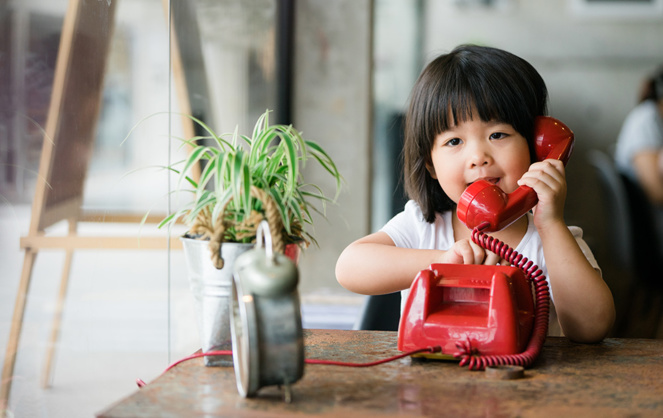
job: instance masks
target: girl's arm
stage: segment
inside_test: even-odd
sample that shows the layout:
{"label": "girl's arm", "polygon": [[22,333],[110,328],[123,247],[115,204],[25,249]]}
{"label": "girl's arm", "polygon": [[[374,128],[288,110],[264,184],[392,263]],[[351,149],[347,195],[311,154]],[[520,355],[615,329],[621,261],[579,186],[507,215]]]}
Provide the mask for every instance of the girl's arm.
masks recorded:
{"label": "girl's arm", "polygon": [[349,245],[341,254],[336,265],[336,276],[339,283],[345,288],[356,293],[369,295],[390,293],[409,288],[417,274],[431,264],[436,263],[475,264],[483,262],[495,264],[498,256],[488,253],[496,260],[488,260],[483,249],[467,240],[458,241],[448,251],[415,249],[396,247],[392,239],[384,232],[378,232],[362,238]]}
{"label": "girl's arm", "polygon": [[615,309],[612,295],[610,290],[598,272],[592,267],[581,250],[566,224],[561,223],[549,227],[540,232],[552,292],[555,297],[555,306],[560,324],[565,335],[574,341],[589,343],[601,341],[611,329],[615,319]]}
{"label": "girl's arm", "polygon": [[578,342],[597,342],[603,339],[611,329],[615,319],[615,310],[612,294],[600,275],[589,263],[563,219],[563,211],[566,194],[566,183],[563,163],[556,160],[547,160],[533,165],[518,183],[532,187],[537,193],[539,200],[534,212],[534,222],[542,241],[551,290],[555,297],[555,306],[562,329],[567,337]]}

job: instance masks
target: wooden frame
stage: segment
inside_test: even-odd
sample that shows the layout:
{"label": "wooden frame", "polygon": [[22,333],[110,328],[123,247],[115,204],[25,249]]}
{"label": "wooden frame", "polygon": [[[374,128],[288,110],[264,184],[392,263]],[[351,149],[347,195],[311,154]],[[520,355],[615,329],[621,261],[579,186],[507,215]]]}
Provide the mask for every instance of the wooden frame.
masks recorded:
{"label": "wooden frame", "polygon": [[[181,242],[167,237],[137,237],[77,236],[77,225],[81,222],[140,222],[143,216],[135,214],[104,214],[86,213],[81,209],[84,182],[91,154],[103,90],[103,83],[117,2],[70,0],[63,24],[39,168],[39,179],[36,186],[28,235],[20,239],[20,245],[25,252],[2,373],[0,393],[0,416],[4,415],[8,403],[33,267],[39,251],[57,249],[65,251],[65,258],[42,378],[42,386],[49,386],[55,347],[59,336],[60,326],[74,250],[83,249],[181,249]],[[192,114],[189,98],[194,94],[207,93],[206,80],[190,75],[188,81],[184,69],[190,63],[202,69],[202,51],[197,34],[194,6],[189,2],[181,2],[177,16],[172,18],[172,65],[176,91],[182,114]],[[61,221],[68,221],[68,234],[64,236],[47,236],[45,229]],[[185,137],[195,136],[193,122],[183,115],[182,119]],[[186,45],[178,45],[177,29],[185,26],[189,41]],[[208,110],[197,108],[197,116],[203,119],[209,115]],[[163,0],[166,15],[170,16],[168,0]],[[147,222],[159,221],[163,216],[152,216]],[[100,56],[97,61],[90,60],[90,56]],[[199,171],[193,173],[194,179],[200,175]],[[67,115],[78,115],[74,120]],[[186,51],[182,56],[180,50]]]}

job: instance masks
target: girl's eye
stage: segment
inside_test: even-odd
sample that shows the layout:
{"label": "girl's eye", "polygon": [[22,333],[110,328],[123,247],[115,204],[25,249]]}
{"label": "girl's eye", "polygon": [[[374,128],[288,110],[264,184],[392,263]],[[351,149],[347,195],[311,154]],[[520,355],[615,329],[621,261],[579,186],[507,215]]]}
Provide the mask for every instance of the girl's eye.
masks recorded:
{"label": "girl's eye", "polygon": [[455,146],[460,145],[462,141],[461,140],[460,138],[451,138],[444,144],[447,146]]}
{"label": "girl's eye", "polygon": [[508,135],[505,133],[500,132],[496,132],[490,135],[490,139],[497,140],[506,138]]}

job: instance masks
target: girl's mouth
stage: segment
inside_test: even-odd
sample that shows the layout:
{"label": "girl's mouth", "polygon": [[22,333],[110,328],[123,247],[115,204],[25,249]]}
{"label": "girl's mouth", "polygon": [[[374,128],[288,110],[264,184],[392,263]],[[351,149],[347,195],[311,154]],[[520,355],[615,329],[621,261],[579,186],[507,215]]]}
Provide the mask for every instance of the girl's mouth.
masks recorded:
{"label": "girl's mouth", "polygon": [[499,181],[500,183],[500,178],[498,177],[487,177],[485,178],[479,178],[470,183],[467,184],[467,187],[468,186],[476,182],[481,180],[486,181],[494,185],[498,185]]}

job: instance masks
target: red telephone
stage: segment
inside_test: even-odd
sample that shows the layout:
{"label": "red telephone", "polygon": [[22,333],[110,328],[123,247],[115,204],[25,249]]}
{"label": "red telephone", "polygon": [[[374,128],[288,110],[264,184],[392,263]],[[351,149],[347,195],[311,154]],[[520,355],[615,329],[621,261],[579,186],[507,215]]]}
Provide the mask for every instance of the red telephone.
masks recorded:
{"label": "red telephone", "polygon": [[[498,231],[505,228],[522,216],[535,206],[538,200],[535,192],[529,186],[521,186],[510,194],[506,194],[497,186],[483,180],[479,180],[473,183],[464,191],[458,203],[457,212],[458,218],[469,228],[475,228],[487,222],[488,226],[483,230],[487,232]],[[554,118],[541,116],[535,120],[535,151],[538,160],[551,159],[560,159],[566,164],[573,150],[574,138],[573,132],[560,121]]]}
{"label": "red telephone", "polygon": [[[529,211],[538,201],[536,194],[530,187],[522,186],[509,195],[498,187],[486,181],[477,181],[468,187],[461,197],[457,209],[458,218],[472,230],[472,240],[480,246],[493,252],[509,262],[512,266],[434,264],[419,273],[413,282],[399,323],[398,350],[406,351],[433,346],[440,348],[432,354],[418,355],[435,358],[460,358],[460,366],[469,365],[469,369],[483,369],[488,366],[507,364],[529,366],[537,357],[547,334],[549,303],[548,285],[540,269],[526,258],[496,239],[485,234],[484,231],[498,231],[508,226]],[[536,120],[535,150],[538,159],[557,158],[566,164],[573,148],[574,134],[565,124],[551,117],[540,117]],[[532,284],[536,300],[535,307],[532,301]]]}

